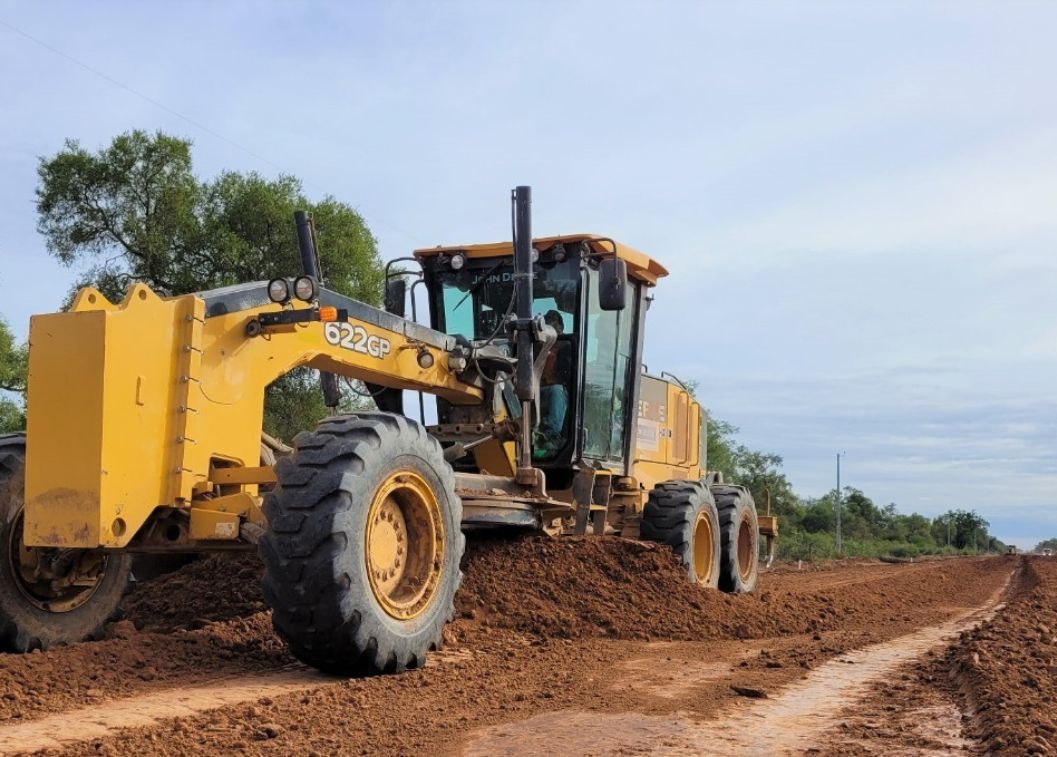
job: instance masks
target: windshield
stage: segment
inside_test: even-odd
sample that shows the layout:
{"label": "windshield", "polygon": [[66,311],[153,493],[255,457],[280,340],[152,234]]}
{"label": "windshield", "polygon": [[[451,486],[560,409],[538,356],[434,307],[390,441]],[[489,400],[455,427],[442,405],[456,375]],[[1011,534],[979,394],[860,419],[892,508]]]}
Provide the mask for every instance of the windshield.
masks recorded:
{"label": "windshield", "polygon": [[[495,332],[511,304],[513,288],[513,272],[512,257],[496,260],[473,261],[460,271],[444,270],[436,274],[438,284],[435,307],[439,317],[437,326],[450,335],[460,334],[470,339],[486,339]],[[577,327],[575,316],[580,284],[579,259],[571,258],[562,262],[540,262],[534,266],[532,315],[541,315],[562,335],[574,335]],[[501,340],[505,336],[500,333],[496,337]]]}

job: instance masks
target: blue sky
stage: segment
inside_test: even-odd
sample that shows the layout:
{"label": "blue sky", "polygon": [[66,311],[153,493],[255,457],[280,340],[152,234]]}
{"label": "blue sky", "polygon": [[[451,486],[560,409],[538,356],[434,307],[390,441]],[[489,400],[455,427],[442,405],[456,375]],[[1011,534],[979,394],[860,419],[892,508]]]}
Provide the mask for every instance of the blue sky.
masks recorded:
{"label": "blue sky", "polygon": [[[68,136],[94,149],[128,128],[162,129],[194,139],[197,171],[205,177],[223,169],[296,173],[314,198],[329,193],[361,209],[387,258],[416,246],[500,239],[508,236],[507,190],[516,183],[533,184],[536,232],[601,231],[653,254],[670,269],[650,313],[646,362],[700,382],[702,398],[715,414],[738,425],[745,444],[780,453],[799,493],[817,496],[833,486],[835,452],[845,450],[844,479],[879,501],[932,515],[952,507],[976,508],[1001,538],[1026,546],[1057,533],[1057,214],[1057,44],[1057,5],[1041,3],[613,3],[0,3],[0,313],[22,335],[30,313],[55,308],[75,275],[49,258],[36,231],[33,195],[37,157],[56,152]],[[161,104],[165,110],[15,32],[12,26]]]}

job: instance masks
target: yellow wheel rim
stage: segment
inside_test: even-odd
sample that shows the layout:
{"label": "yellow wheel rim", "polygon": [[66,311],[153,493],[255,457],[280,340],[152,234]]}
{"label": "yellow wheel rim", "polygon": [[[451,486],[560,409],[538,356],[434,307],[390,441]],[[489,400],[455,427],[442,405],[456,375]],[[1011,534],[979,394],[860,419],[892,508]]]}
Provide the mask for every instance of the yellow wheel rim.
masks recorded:
{"label": "yellow wheel rim", "polygon": [[748,518],[743,518],[739,524],[738,535],[738,565],[740,577],[746,581],[751,577],[756,548],[752,525]]}
{"label": "yellow wheel rim", "polygon": [[711,581],[714,565],[715,547],[713,524],[706,511],[702,510],[698,515],[694,526],[692,543],[693,565],[697,581],[702,584],[707,584]]}
{"label": "yellow wheel rim", "polygon": [[410,469],[400,469],[390,474],[381,484],[375,494],[368,512],[366,538],[366,564],[371,590],[376,600],[388,615],[399,620],[409,620],[418,616],[429,606],[439,587],[444,559],[444,530],[439,503],[432,489],[420,475]]}

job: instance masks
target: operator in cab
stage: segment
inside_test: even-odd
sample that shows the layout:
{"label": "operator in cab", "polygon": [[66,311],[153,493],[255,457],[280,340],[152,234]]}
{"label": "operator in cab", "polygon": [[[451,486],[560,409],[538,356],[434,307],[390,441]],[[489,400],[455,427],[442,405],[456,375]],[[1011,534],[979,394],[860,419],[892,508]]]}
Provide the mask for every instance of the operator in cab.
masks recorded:
{"label": "operator in cab", "polygon": [[559,339],[565,332],[563,315],[556,310],[549,310],[544,316],[545,323],[555,329],[559,337],[548,354],[540,379],[540,422],[537,428],[534,449],[534,456],[540,459],[550,457],[563,447],[566,439],[565,431],[569,402],[567,383],[569,371],[569,353],[572,344]]}

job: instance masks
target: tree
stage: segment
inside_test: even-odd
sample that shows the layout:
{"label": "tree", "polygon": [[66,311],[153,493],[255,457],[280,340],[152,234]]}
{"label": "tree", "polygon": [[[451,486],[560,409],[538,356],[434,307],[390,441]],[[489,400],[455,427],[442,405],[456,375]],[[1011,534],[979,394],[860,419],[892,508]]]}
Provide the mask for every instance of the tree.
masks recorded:
{"label": "tree", "polygon": [[[78,286],[93,285],[109,298],[118,301],[132,282],[142,281],[161,294],[176,295],[247,281],[294,275],[301,269],[292,216],[295,208],[311,211],[315,223],[324,282],[331,289],[374,305],[380,301],[384,273],[374,238],[356,209],[329,196],[315,203],[305,197],[299,180],[289,175],[270,180],[255,173],[224,172],[212,180],[200,181],[194,177],[190,141],[164,134],[133,131],[116,137],[109,146],[92,154],[70,139],[56,156],[39,160],[37,193],[38,229],[45,237],[48,250],[64,264],[81,268]],[[285,439],[315,423],[325,412],[312,372],[300,370],[280,379],[270,387],[266,402],[266,430]]]}
{"label": "tree", "polygon": [[808,500],[804,503],[803,510],[799,525],[806,531],[812,533],[832,533],[835,529],[836,518],[835,513],[835,497],[830,495],[821,498]]}
{"label": "tree", "polygon": [[26,388],[28,352],[26,346],[17,344],[11,331],[4,321],[0,319],[0,434],[25,429],[25,417],[22,404],[4,393],[18,397],[24,394]]}
{"label": "tree", "polygon": [[949,532],[952,546],[957,549],[972,549],[979,550],[988,548],[990,536],[988,532],[989,523],[974,511],[959,510],[949,511],[933,520],[932,534],[936,542],[940,544],[946,544]]}
{"label": "tree", "polygon": [[706,431],[707,435],[706,444],[707,466],[709,471],[716,471],[722,473],[725,480],[733,481],[735,475],[735,445],[733,437],[739,429],[731,424],[721,420],[713,418],[707,409],[703,409],[706,419]]}
{"label": "tree", "polygon": [[752,495],[760,512],[764,512],[769,497],[773,513],[788,518],[798,519],[800,515],[799,501],[782,469],[783,459],[780,455],[750,450],[743,445],[739,445],[732,454],[733,471],[732,480],[746,487]]}
{"label": "tree", "polygon": [[1038,552],[1048,549],[1052,552],[1057,552],[1057,538],[1051,538],[1039,542],[1035,547],[1033,551]]}
{"label": "tree", "polygon": [[[773,509],[776,514],[795,519],[799,518],[799,501],[785,475],[781,471],[783,460],[780,455],[750,450],[743,445],[736,444],[735,437],[739,429],[730,423],[713,417],[710,411],[702,407],[702,412],[705,419],[707,470],[722,473],[724,480],[742,485],[748,488],[761,511],[765,509],[769,493]],[[690,379],[685,385],[692,397],[696,398],[698,382]]]}

